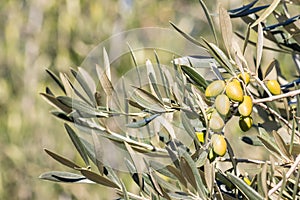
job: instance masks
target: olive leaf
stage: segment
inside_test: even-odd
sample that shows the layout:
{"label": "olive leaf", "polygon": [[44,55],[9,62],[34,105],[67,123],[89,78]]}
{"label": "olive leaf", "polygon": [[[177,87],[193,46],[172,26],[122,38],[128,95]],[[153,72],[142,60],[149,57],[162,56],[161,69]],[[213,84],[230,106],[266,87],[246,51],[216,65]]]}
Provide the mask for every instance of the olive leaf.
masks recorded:
{"label": "olive leaf", "polygon": [[260,16],[251,26],[251,28],[255,27],[256,26],[263,21],[273,12],[280,2],[282,0],[274,0],[270,5]]}
{"label": "olive leaf", "polygon": [[89,165],[89,161],[85,146],[84,145],[81,141],[81,140],[77,135],[73,129],[67,124],[64,124],[65,128],[75,147],[82,158],[87,166]]}
{"label": "olive leaf", "polygon": [[143,89],[133,86],[131,87],[135,88],[135,89],[131,97],[136,103],[145,108],[159,113],[165,112],[164,104],[156,97],[147,91]]}
{"label": "olive leaf", "polygon": [[108,187],[115,188],[120,188],[119,185],[118,185],[110,180],[96,173],[89,170],[87,170],[82,168],[78,170],[82,173],[83,177],[84,176],[90,180],[97,183]]}
{"label": "olive leaf", "polygon": [[81,167],[68,159],[62,156],[51,151],[47,149],[44,149],[45,152],[54,159],[60,163],[64,165],[73,169],[79,168]]}
{"label": "olive leaf", "polygon": [[240,191],[249,199],[258,200],[262,200],[265,199],[252,188],[239,178],[232,174],[228,172],[226,174],[228,178],[239,190]]}
{"label": "olive leaf", "polygon": [[231,21],[228,13],[224,8],[220,6],[219,11],[219,15],[220,27],[223,40],[225,48],[226,48],[227,54],[230,58],[232,46],[232,35],[233,37],[232,26]]}
{"label": "olive leaf", "polygon": [[50,70],[48,69],[46,69],[46,71],[50,76],[56,83],[65,94],[66,94],[66,91],[64,86],[60,79]]}
{"label": "olive leaf", "polygon": [[47,172],[40,175],[39,178],[42,179],[56,182],[73,183],[96,183],[88,179],[84,176],[81,175],[68,172],[56,171],[49,171],[51,172]]}

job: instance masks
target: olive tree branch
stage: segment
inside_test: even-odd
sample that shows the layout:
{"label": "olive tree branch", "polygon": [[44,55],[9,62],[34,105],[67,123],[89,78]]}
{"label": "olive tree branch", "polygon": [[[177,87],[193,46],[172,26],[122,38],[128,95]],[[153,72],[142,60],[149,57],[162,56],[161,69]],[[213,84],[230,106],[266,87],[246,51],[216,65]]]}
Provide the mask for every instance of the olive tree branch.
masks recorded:
{"label": "olive tree branch", "polygon": [[270,96],[265,98],[257,99],[253,99],[253,104],[257,104],[266,102],[270,102],[276,100],[289,97],[293,97],[300,94],[300,89],[292,91],[291,91],[287,93],[279,94],[281,95]]}
{"label": "olive tree branch", "polygon": [[[260,102],[255,104],[257,104],[257,105],[261,107],[265,110],[267,110],[272,114],[274,115],[281,121],[290,129],[293,130],[293,126],[284,118],[274,110],[266,105]],[[295,130],[295,134],[299,137],[300,137],[300,135],[299,131]]]}
{"label": "olive tree branch", "polygon": [[[286,174],[286,179],[288,179],[297,168],[300,162],[300,155],[298,155],[295,161]],[[270,191],[269,189],[268,196],[270,196],[275,192],[281,187],[283,183],[283,178],[282,180],[278,182],[278,184],[274,186]]]}

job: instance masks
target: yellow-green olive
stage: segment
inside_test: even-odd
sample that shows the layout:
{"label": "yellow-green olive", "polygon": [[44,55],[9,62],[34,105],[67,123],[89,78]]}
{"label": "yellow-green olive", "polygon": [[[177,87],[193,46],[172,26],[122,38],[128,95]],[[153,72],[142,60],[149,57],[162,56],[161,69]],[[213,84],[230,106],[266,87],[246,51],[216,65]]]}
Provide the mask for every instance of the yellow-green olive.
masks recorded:
{"label": "yellow-green olive", "polygon": [[282,92],[281,91],[280,85],[277,80],[268,80],[266,84],[266,85],[270,92],[274,95],[278,95]]}
{"label": "yellow-green olive", "polygon": [[223,128],[225,124],[223,119],[220,115],[216,110],[214,110],[211,115],[210,122],[209,120],[209,125],[210,129],[214,131],[214,132],[218,132],[222,131]]}
{"label": "yellow-green olive", "polygon": [[239,120],[239,125],[242,131],[246,132],[247,131],[251,128],[253,124],[253,120],[251,116],[243,117],[242,115]]}
{"label": "yellow-green olive", "polygon": [[214,161],[217,156],[217,155],[213,150],[211,147],[209,150],[208,158],[210,162]]}
{"label": "yellow-green olive", "polygon": [[209,84],[205,91],[205,96],[209,98],[211,97],[215,97],[220,94],[224,90],[225,86],[225,82],[222,80],[216,80]]}
{"label": "yellow-green olive", "polygon": [[199,131],[195,132],[197,138],[199,142],[203,144],[205,140],[205,133],[203,131],[199,132],[197,132]]}
{"label": "yellow-green olive", "polygon": [[240,73],[238,76],[238,78],[242,80],[246,85],[250,82],[250,77],[249,73],[245,72],[244,73]]}
{"label": "yellow-green olive", "polygon": [[228,97],[230,99],[237,102],[242,102],[243,100],[243,91],[239,82],[237,81],[232,81],[228,83],[226,87],[226,94]]}
{"label": "yellow-green olive", "polygon": [[213,149],[213,150],[216,154],[220,156],[224,156],[226,152],[227,148],[227,144],[225,139],[223,135],[215,134],[213,134],[211,138],[211,142]]}
{"label": "yellow-green olive", "polygon": [[243,101],[238,107],[238,110],[241,115],[247,117],[245,116],[250,116],[252,112],[253,106],[252,100],[250,96],[244,96]]}
{"label": "yellow-green olive", "polygon": [[226,95],[222,94],[220,95],[218,95],[215,100],[215,105],[216,109],[221,115],[226,116],[228,113],[230,109],[230,101],[228,97]]}

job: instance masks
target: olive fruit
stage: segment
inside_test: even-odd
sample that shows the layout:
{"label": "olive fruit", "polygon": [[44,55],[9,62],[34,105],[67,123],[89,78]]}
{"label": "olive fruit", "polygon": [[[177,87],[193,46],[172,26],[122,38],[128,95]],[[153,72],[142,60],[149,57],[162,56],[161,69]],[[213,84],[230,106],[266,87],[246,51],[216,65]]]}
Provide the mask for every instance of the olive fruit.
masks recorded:
{"label": "olive fruit", "polygon": [[252,100],[250,96],[244,96],[243,98],[243,102],[238,106],[238,110],[241,115],[247,117],[245,116],[250,116],[252,112],[253,105]]}
{"label": "olive fruit", "polygon": [[216,154],[220,156],[224,156],[226,152],[227,146],[227,144],[224,136],[222,135],[217,134],[213,134],[211,138],[211,142],[213,149],[213,150]]}
{"label": "olive fruit", "polygon": [[208,85],[205,91],[205,96],[209,98],[211,97],[215,97],[220,94],[224,90],[225,86],[225,82],[222,80],[217,80],[215,81],[214,81]]}
{"label": "olive fruit", "polygon": [[243,91],[239,82],[237,81],[232,81],[228,83],[226,87],[226,91],[225,89],[226,94],[229,98],[230,99],[237,102],[242,102],[243,100]]}
{"label": "olive fruit", "polygon": [[243,117],[242,115],[239,120],[239,125],[242,131],[246,132],[247,131],[251,128],[253,124],[253,120],[251,116]]}
{"label": "olive fruit", "polygon": [[220,95],[218,95],[215,100],[215,105],[216,109],[221,115],[226,116],[228,113],[230,109],[230,101],[228,97],[226,95],[222,94]]}
{"label": "olive fruit", "polygon": [[266,85],[270,92],[274,95],[279,95],[281,93],[281,89],[279,84],[277,80],[268,80],[266,84]]}
{"label": "olive fruit", "polygon": [[214,161],[217,156],[217,154],[212,150],[214,149],[210,148],[208,156],[208,158],[210,162]]}
{"label": "olive fruit", "polygon": [[244,73],[240,73],[238,76],[238,78],[242,80],[246,85],[250,82],[250,77],[249,73],[245,72]]}
{"label": "olive fruit", "polygon": [[199,142],[203,144],[205,140],[205,133],[203,131],[199,132],[197,132],[199,131],[195,132],[197,138]]}
{"label": "olive fruit", "polygon": [[223,128],[225,124],[223,119],[220,115],[216,110],[214,110],[211,115],[210,122],[210,126],[209,124],[210,129],[214,131],[215,132],[220,132]]}

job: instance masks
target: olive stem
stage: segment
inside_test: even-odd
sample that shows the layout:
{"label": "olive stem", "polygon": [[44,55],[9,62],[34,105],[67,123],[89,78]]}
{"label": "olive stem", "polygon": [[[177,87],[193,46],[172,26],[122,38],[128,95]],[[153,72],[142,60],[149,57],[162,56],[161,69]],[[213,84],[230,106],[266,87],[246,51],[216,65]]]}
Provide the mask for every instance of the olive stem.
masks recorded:
{"label": "olive stem", "polygon": [[268,89],[263,82],[263,81],[260,80],[257,76],[253,76],[256,80],[266,92],[270,98],[271,96],[272,98],[272,95]]}
{"label": "olive stem", "polygon": [[[145,198],[129,192],[126,192],[128,196],[134,199],[141,200],[150,200],[147,198]],[[121,194],[125,193],[120,189],[116,188],[117,192],[117,193]]]}
{"label": "olive stem", "polygon": [[[258,104],[256,101],[256,104],[264,109],[269,111],[272,115],[273,114],[286,125],[289,129],[293,130],[293,126],[285,119],[279,114],[277,112],[270,108],[266,105],[260,102]],[[295,129],[295,133],[299,138],[300,136],[300,135],[299,131],[296,131]]]}
{"label": "olive stem", "polygon": [[300,94],[300,89],[292,91],[291,91],[287,93],[279,94],[281,95],[270,96],[265,98],[259,99],[253,99],[253,103],[256,104],[265,102],[269,102],[280,99],[289,97],[293,97]]}
{"label": "olive stem", "polygon": [[[284,178],[288,179],[297,168],[300,162],[300,155],[298,155],[295,161],[290,168],[286,174],[286,177]],[[274,186],[270,191],[269,189],[268,196],[270,196],[281,187],[283,183],[283,178],[282,180],[278,182],[278,184]]]}
{"label": "olive stem", "polygon": [[[269,161],[256,160],[252,159],[240,158],[233,158],[236,162],[240,163],[244,163],[259,164],[263,164],[267,163],[269,165],[273,164]],[[220,158],[220,161],[223,162],[231,162],[232,160],[228,158]],[[282,166],[282,164],[278,163],[273,163],[277,166]]]}

